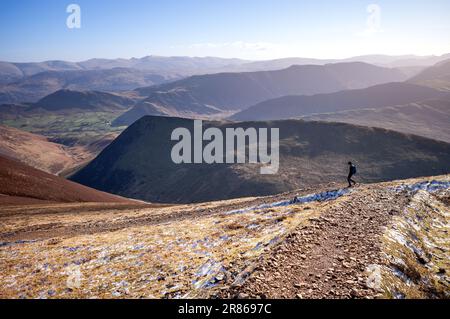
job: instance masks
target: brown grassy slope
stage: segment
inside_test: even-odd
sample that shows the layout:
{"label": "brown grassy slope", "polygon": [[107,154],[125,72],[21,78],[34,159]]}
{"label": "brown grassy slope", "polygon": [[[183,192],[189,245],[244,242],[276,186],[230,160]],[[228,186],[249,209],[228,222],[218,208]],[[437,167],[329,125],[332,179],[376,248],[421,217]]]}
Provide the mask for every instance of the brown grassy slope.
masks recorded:
{"label": "brown grassy slope", "polygon": [[46,137],[16,129],[11,127],[0,125],[0,155],[4,155],[15,159],[26,164],[49,173],[56,174],[64,170],[79,164],[82,159],[81,153],[77,156],[73,150],[60,144],[50,142]]}
{"label": "brown grassy slope", "polygon": [[30,199],[36,199],[40,201],[61,202],[131,202],[131,200],[92,189],[36,169],[3,156],[0,156],[0,194],[7,196],[0,196],[0,203],[11,203],[11,197],[14,197],[14,204],[21,204],[20,198],[24,198],[22,203],[26,204],[30,203]]}
{"label": "brown grassy slope", "polygon": [[56,175],[65,176],[70,172],[74,171],[79,167],[95,157],[102,150],[117,137],[117,133],[110,133],[86,145],[76,145],[71,147],[50,141],[47,137],[6,126],[0,124],[0,154],[17,160],[25,164],[40,170]]}

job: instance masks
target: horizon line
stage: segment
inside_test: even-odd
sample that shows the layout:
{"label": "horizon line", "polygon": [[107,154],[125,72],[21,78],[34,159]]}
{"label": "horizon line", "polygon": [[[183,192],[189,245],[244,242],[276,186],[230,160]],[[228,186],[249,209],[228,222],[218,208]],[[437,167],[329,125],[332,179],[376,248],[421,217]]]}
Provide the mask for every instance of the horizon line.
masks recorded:
{"label": "horizon line", "polygon": [[439,54],[418,55],[413,53],[401,54],[388,54],[378,53],[349,56],[341,58],[335,57],[331,58],[298,56],[289,56],[276,58],[262,59],[247,59],[236,57],[226,57],[206,55],[207,56],[187,55],[165,55],[151,54],[140,57],[118,57],[112,58],[96,57],[80,60],[51,59],[37,60],[18,61],[6,60],[0,60],[0,62],[7,63],[33,63],[56,62],[60,62],[80,63],[92,60],[131,60],[135,59],[138,60],[151,57],[170,58],[194,58],[201,59],[214,58],[226,60],[240,60],[246,62],[256,62],[280,60],[291,59],[306,59],[322,61],[329,60],[345,60],[355,58],[377,56],[381,56],[397,58],[408,57],[419,58],[441,57],[450,54],[450,52]]}

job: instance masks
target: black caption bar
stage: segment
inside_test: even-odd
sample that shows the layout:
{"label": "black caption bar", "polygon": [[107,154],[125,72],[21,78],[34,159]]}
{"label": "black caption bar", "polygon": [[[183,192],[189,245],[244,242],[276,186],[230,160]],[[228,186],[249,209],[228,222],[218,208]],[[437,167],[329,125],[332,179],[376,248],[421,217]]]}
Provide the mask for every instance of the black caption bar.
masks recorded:
{"label": "black caption bar", "polygon": [[105,315],[127,319],[136,317],[148,319],[155,318],[261,318],[305,318],[313,312],[314,316],[332,314],[336,317],[340,315],[362,317],[361,314],[381,315],[390,314],[394,311],[402,311],[403,316],[408,312],[417,316],[422,312],[429,317],[432,312],[447,311],[449,304],[448,300],[219,300],[214,300],[0,300],[0,308],[5,314],[8,310],[17,315],[31,313],[35,316],[41,314],[48,319],[52,317],[61,318],[62,313],[77,317],[84,318],[86,314],[98,311]]}

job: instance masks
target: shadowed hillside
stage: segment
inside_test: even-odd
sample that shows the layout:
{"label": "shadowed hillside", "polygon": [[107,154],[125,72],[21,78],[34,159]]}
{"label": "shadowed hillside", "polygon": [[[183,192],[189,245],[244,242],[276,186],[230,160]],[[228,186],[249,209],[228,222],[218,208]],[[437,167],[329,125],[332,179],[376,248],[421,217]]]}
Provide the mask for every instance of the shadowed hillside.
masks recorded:
{"label": "shadowed hillside", "polygon": [[450,91],[450,58],[426,69],[408,81],[412,82],[410,83],[415,83],[427,86],[445,91]]}
{"label": "shadowed hillside", "polygon": [[156,202],[194,202],[257,195],[274,194],[302,187],[346,180],[346,163],[350,159],[357,163],[359,169],[358,181],[371,182],[419,176],[442,174],[450,171],[450,145],[416,136],[402,134],[382,129],[376,129],[336,123],[306,122],[299,120],[233,123],[225,122],[204,122],[204,129],[212,125],[224,130],[228,127],[280,128],[280,169],[277,175],[260,175],[259,165],[255,164],[174,164],[170,157],[172,146],[176,143],[171,140],[171,132],[178,127],[186,127],[192,131],[193,121],[188,119],[157,117],[144,117],[126,130],[93,161],[72,177],[74,181],[102,190],[134,198],[144,199]]}
{"label": "shadowed hillside", "polygon": [[357,110],[352,110],[330,113],[326,113],[307,116],[302,117],[302,119],[336,122],[341,122],[366,126],[380,127],[410,134],[414,134],[450,143],[450,95],[446,98],[430,100],[403,105],[378,108],[373,108]]}
{"label": "shadowed hillside", "polygon": [[312,114],[329,113],[347,110],[371,108],[377,108],[387,106],[399,105],[419,101],[444,95],[442,92],[429,88],[407,83],[387,83],[363,89],[353,90],[347,90],[334,93],[311,95],[286,96],[262,102],[232,116],[231,119],[240,121],[249,120],[269,120],[293,118]]}
{"label": "shadowed hillside", "polygon": [[92,111],[112,111],[123,110],[130,106],[135,102],[131,99],[117,95],[103,92],[89,91],[84,92],[68,90],[60,90],[43,98],[33,105],[31,109],[41,108],[50,111],[62,111],[70,109],[80,109]]}

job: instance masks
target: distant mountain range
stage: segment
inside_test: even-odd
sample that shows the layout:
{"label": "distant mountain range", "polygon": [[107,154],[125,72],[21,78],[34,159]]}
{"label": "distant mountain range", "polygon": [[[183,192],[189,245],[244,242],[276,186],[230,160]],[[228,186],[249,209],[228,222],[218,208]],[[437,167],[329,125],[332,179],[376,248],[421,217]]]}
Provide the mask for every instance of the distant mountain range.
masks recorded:
{"label": "distant mountain range", "polygon": [[117,91],[131,90],[140,87],[164,83],[179,78],[172,76],[165,76],[145,71],[127,68],[113,68],[115,69],[97,70],[53,71],[46,71],[22,78],[16,82],[0,86],[0,103],[31,102],[35,102],[45,96],[61,89],[80,90]]}
{"label": "distant mountain range", "polygon": [[362,62],[384,67],[394,68],[398,68],[405,71],[409,69],[413,74],[425,68],[450,58],[450,53],[439,56],[427,56],[405,55],[394,56],[384,55],[365,55],[342,59],[327,59],[299,58],[293,57],[270,60],[249,62],[229,67],[228,71],[238,72],[249,71],[277,70],[286,68],[293,65],[323,65],[333,63],[358,62]]}
{"label": "distant mountain range", "polygon": [[239,65],[248,61],[236,59],[209,58],[171,57],[148,56],[143,58],[121,59],[93,59],[81,62],[51,61],[32,63],[18,63],[0,62],[0,103],[35,102],[39,99],[60,89],[85,90],[116,91],[131,90],[137,88],[162,83],[195,74],[218,72],[229,66]]}
{"label": "distant mountain range", "polygon": [[80,62],[54,61],[23,63],[0,62],[0,77],[5,84],[6,80],[12,81],[16,81],[24,77],[31,76],[42,72],[51,71],[98,70],[102,70],[118,68],[129,68],[144,71],[151,71],[161,73],[172,73],[181,76],[204,73],[209,70],[246,63],[249,61],[234,59],[228,59],[209,57],[202,58],[192,57],[173,57],[151,56],[147,56],[142,58],[120,59],[92,59]]}
{"label": "distant mountain range", "polygon": [[127,129],[95,159],[72,177],[72,180],[97,189],[125,196],[156,202],[196,202],[248,196],[274,194],[306,186],[312,186],[328,182],[345,181],[347,170],[346,163],[351,159],[358,164],[358,181],[370,182],[429,175],[444,174],[450,172],[450,144],[416,136],[403,134],[383,129],[369,128],[345,124],[292,120],[261,122],[245,122],[237,123],[204,121],[204,128],[212,126],[217,127],[222,131],[232,127],[279,128],[280,136],[280,169],[276,175],[260,175],[259,164],[174,164],[171,159],[171,150],[175,142],[171,140],[171,133],[175,128],[184,127],[192,131],[193,127],[193,120],[186,119],[148,116],[136,122]]}
{"label": "distant mountain range", "polygon": [[[131,91],[117,91],[108,93],[93,89],[112,85],[118,88],[128,83],[134,83],[131,87],[145,82],[133,82],[136,76],[143,72],[128,68],[99,69],[103,67],[116,67],[112,60],[91,60],[83,66],[78,64],[58,62],[20,65],[24,73],[39,72],[13,84],[0,86],[0,94],[5,87],[20,87],[13,100],[24,94],[36,98],[36,102],[0,104],[0,121],[4,124],[46,135],[68,145],[76,144],[82,138],[84,144],[92,142],[111,132],[117,133],[143,116],[150,115],[212,119],[226,118],[236,112],[231,120],[257,120],[299,118],[346,122],[354,124],[383,127],[407,133],[412,133],[447,141],[445,133],[446,99],[442,96],[450,87],[450,60],[441,61],[409,79],[402,70],[382,67],[360,62],[352,62],[321,65],[295,65],[282,70],[232,73],[220,73],[197,75],[166,83],[141,87]],[[190,61],[194,66],[227,64],[246,65],[247,61],[233,60],[195,60],[197,64],[185,57],[174,64]],[[160,59],[168,63],[177,59],[152,57],[147,63]],[[66,71],[38,71],[44,69],[71,68],[76,70]],[[166,81],[167,79],[156,75],[151,81]],[[370,115],[371,120],[363,121],[363,114]],[[135,59],[134,64],[144,63],[145,59]],[[89,136],[94,136],[98,127],[101,131],[91,141]],[[99,68],[94,70],[78,70],[83,67]],[[390,121],[386,120],[389,115],[389,109],[394,113]],[[74,87],[78,89],[57,89],[63,86]],[[56,90],[41,98],[37,99],[41,94]],[[410,108],[412,113],[408,116],[402,115]],[[57,132],[71,131],[69,135]],[[88,112],[104,112],[96,115]],[[388,57],[384,57],[384,62],[389,61]],[[360,112],[344,113],[351,110]]]}
{"label": "distant mountain range", "polygon": [[397,68],[407,76],[414,76],[424,68],[450,58],[450,54],[439,56],[416,56],[412,55],[398,56],[372,55],[355,57],[346,59],[324,59],[290,58],[262,61],[249,61],[238,59],[229,59],[210,57],[172,57],[150,56],[141,58],[123,59],[92,59],[80,62],[56,61],[50,61],[30,63],[20,63],[0,62],[0,103],[35,102],[39,99],[60,89],[113,91],[132,90],[136,88],[159,84],[193,75],[233,72],[267,71],[284,69],[294,65],[323,65],[331,63],[358,62],[364,62],[384,67]]}
{"label": "distant mountain range", "polygon": [[416,66],[428,67],[445,60],[450,59],[450,53],[438,56],[434,55],[427,56],[405,55],[394,56],[384,55],[369,55],[353,57],[345,60],[350,61],[361,61],[372,64],[389,67],[398,68]]}
{"label": "distant mountain range", "polygon": [[246,72],[236,73],[223,73],[194,76],[166,84],[136,89],[139,94],[147,97],[112,123],[116,125],[128,125],[145,115],[155,115],[187,117],[205,116],[223,112],[244,109],[254,104],[269,99],[292,94],[311,94],[326,93],[349,89],[361,88],[381,83],[406,80],[406,76],[398,70],[379,67],[364,63],[354,62],[350,63],[327,64],[323,66],[319,65],[292,66],[286,69],[274,71]]}
{"label": "distant mountain range", "polygon": [[360,125],[378,127],[396,130],[400,132],[419,135],[439,140],[450,142],[449,122],[450,118],[450,60],[446,60],[428,68],[406,82],[400,83],[388,83],[357,90],[347,90],[339,92],[309,96],[286,96],[265,101],[248,108],[232,116],[231,120],[270,120],[294,118],[301,118],[307,120],[315,120],[334,121]]}
{"label": "distant mountain range", "polygon": [[156,73],[170,73],[180,76],[231,71],[235,72],[273,70],[282,69],[294,65],[320,65],[343,62],[362,62],[389,67],[431,66],[439,62],[450,58],[450,53],[439,56],[426,56],[404,55],[400,56],[378,55],[369,55],[340,59],[327,59],[299,58],[295,57],[261,61],[251,61],[239,59],[230,59],[211,57],[182,57],[147,56],[142,58],[120,59],[94,59],[78,62],[73,62],[56,60],[52,61],[20,63],[12,62],[0,62],[0,83],[10,83],[25,77],[48,71],[103,70],[117,68],[129,68],[144,71],[152,71]]}

